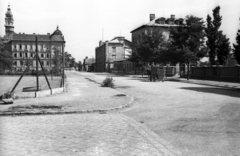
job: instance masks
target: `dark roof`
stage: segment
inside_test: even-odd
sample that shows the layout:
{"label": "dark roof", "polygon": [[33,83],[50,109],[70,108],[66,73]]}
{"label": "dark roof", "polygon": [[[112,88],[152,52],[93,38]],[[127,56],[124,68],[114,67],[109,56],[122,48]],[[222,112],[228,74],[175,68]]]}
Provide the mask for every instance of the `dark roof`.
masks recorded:
{"label": "dark roof", "polygon": [[[173,18],[175,19],[171,18],[169,18],[167,19],[163,17],[160,18],[156,18],[151,21],[148,23],[136,28],[137,29],[132,30],[131,33],[133,33],[133,32],[145,27],[166,27],[164,28],[173,27],[177,27],[180,25],[174,24],[172,25],[167,23],[163,24],[156,23],[159,19],[160,21],[163,20],[169,21],[169,20],[173,21],[178,19]],[[182,20],[184,19],[180,18],[177,20],[184,21]]]}
{"label": "dark roof", "polygon": [[51,33],[51,36],[56,35],[62,35],[62,32],[60,31],[58,25],[57,28],[53,33],[52,35]]}
{"label": "dark roof", "polygon": [[[35,37],[36,35],[34,34],[13,34],[12,39],[13,41],[17,40],[18,41],[35,41]],[[37,35],[38,38],[38,41],[50,41],[50,35]]]}

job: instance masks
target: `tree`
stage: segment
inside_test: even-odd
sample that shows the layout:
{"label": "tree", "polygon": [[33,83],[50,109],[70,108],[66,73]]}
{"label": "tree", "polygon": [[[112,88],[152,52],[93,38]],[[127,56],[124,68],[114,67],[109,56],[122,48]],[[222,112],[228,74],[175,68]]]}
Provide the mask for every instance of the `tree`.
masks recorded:
{"label": "tree", "polygon": [[222,32],[219,32],[219,47],[217,49],[217,63],[220,65],[225,65],[228,58],[228,56],[230,52],[231,48],[230,45],[229,38],[226,37],[226,35],[223,35]]}
{"label": "tree", "polygon": [[65,67],[69,68],[70,60],[72,58],[71,54],[70,54],[67,52],[65,52]]}
{"label": "tree", "polygon": [[12,57],[11,53],[4,49],[4,46],[1,46],[0,49],[0,68],[3,69],[10,69],[12,66]]}
{"label": "tree", "polygon": [[236,44],[233,44],[233,47],[234,55],[239,65],[240,63],[240,28],[237,33],[236,40]]}
{"label": "tree", "polygon": [[183,63],[187,63],[188,69],[187,79],[189,79],[189,68],[191,63],[199,61],[202,58],[206,55],[206,49],[204,46],[204,40],[205,34],[204,29],[205,29],[204,25],[204,21],[200,18],[199,18],[192,15],[190,16],[186,16],[186,23],[182,26],[170,29],[170,33],[171,43],[174,47],[171,51],[175,50],[175,52],[170,52],[172,53],[171,55],[175,53],[177,57],[178,58],[174,57],[174,62],[179,61],[177,62]]}
{"label": "tree", "polygon": [[218,64],[217,63],[217,52],[219,52],[218,48],[219,48],[221,40],[222,34],[219,30],[220,26],[221,26],[222,16],[220,16],[220,6],[218,6],[214,9],[213,10],[213,21],[209,15],[207,17],[206,37],[207,37],[208,41],[207,39],[206,45],[208,46],[209,50],[209,60],[212,65]]}
{"label": "tree", "polygon": [[79,60],[76,64],[77,68],[78,66],[78,71],[81,71],[82,69],[82,62],[80,61]]}
{"label": "tree", "polygon": [[55,47],[53,50],[54,54],[52,58],[53,63],[54,67],[54,71],[56,75],[57,73],[57,76],[60,72],[61,67],[62,63],[62,55],[59,49]]}
{"label": "tree", "polygon": [[162,34],[164,33],[163,32],[159,30],[149,28],[145,30],[145,31],[138,39],[133,45],[133,50],[129,60],[135,62],[143,62],[144,66],[147,63],[152,63],[157,61],[157,57],[159,50],[159,49],[166,40],[166,36]]}

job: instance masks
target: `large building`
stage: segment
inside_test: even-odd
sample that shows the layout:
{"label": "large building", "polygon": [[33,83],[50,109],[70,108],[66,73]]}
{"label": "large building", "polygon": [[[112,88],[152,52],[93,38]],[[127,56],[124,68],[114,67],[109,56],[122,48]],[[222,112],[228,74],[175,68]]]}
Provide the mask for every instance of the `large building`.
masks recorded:
{"label": "large building", "polygon": [[[167,40],[169,37],[169,29],[172,27],[178,27],[184,24],[184,19],[182,18],[175,18],[175,15],[171,15],[170,18],[161,17],[156,19],[155,14],[150,14],[150,22],[146,24],[142,25],[131,31],[132,35],[132,43],[134,44],[140,41],[141,40],[141,36],[146,33],[147,30],[154,30],[161,31],[166,38]],[[180,74],[179,73],[179,64],[177,64],[176,67],[176,73]],[[176,65],[171,64],[174,66]],[[169,65],[171,65],[170,63]]]}
{"label": "large building", "polygon": [[[64,37],[58,27],[57,28],[52,34],[48,33],[39,35],[39,34],[32,33],[34,34],[16,33],[14,31],[14,22],[13,15],[11,11],[10,7],[9,5],[6,13],[5,16],[5,35],[2,39],[6,50],[12,53],[13,59],[13,70],[20,71],[24,70],[26,67],[26,65],[30,66],[30,70],[31,69],[35,69],[36,67],[36,62],[34,59],[34,57],[36,53],[36,35],[38,39],[38,47],[37,47],[42,64],[43,65],[45,69],[49,69],[54,66],[53,60],[54,56],[61,56],[63,51],[64,51],[65,42]],[[40,64],[39,67],[40,69]],[[30,61],[30,65],[29,64]]]}
{"label": "large building", "polygon": [[172,27],[177,27],[181,25],[183,25],[184,20],[181,18],[178,19],[174,17],[176,16],[172,14],[170,18],[159,17],[161,18],[155,18],[155,14],[150,14],[150,22],[146,24],[142,25],[131,31],[132,35],[132,42],[135,43],[140,39],[142,34],[146,33],[146,30],[150,29],[148,28],[158,30],[164,32],[162,33],[168,37],[169,37],[169,28]]}
{"label": "large building", "polygon": [[99,43],[99,48],[98,46],[95,50],[95,56],[96,60],[95,69],[96,72],[112,72],[110,71],[114,70],[114,66],[113,62],[116,61],[125,60],[128,56],[131,51],[131,42],[127,40],[123,37],[116,37],[110,41],[102,42],[101,40]]}

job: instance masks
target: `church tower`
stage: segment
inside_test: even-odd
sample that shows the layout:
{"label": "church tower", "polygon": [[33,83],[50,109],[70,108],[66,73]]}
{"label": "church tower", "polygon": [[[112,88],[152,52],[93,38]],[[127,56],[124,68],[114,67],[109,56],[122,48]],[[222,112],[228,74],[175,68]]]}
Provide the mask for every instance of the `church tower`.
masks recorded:
{"label": "church tower", "polygon": [[7,11],[5,15],[6,15],[5,20],[5,30],[6,36],[9,36],[14,33],[14,31],[13,20],[14,22],[13,17],[10,7],[10,5],[8,5],[8,7]]}

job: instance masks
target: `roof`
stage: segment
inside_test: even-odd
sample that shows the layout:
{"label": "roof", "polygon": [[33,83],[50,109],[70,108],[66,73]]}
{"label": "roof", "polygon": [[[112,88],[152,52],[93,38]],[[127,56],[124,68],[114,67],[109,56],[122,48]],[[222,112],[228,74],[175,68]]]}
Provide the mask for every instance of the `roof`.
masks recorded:
{"label": "roof", "polygon": [[[165,19],[165,21],[170,20],[170,18],[167,19],[163,17],[159,18],[156,18],[151,21],[150,22],[139,27],[131,31],[132,34],[133,32],[145,27],[168,27],[166,28],[171,27],[177,27],[180,25],[174,24],[165,24],[167,23],[163,24],[156,23],[157,20],[160,20]],[[182,20],[184,19],[181,18],[177,19],[171,19],[175,21]]]}
{"label": "roof", "polygon": [[[109,43],[123,43],[124,42],[124,44],[126,44],[126,45],[131,45],[131,42],[129,40],[125,39],[125,37],[119,36],[112,39]],[[122,42],[122,41],[124,41]]]}
{"label": "roof", "polygon": [[[21,41],[35,41],[36,37],[35,37],[36,35],[34,34],[13,34],[12,38],[13,42],[14,40]],[[38,41],[50,41],[50,35],[37,35],[38,38]]]}

